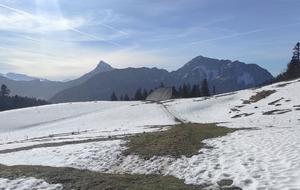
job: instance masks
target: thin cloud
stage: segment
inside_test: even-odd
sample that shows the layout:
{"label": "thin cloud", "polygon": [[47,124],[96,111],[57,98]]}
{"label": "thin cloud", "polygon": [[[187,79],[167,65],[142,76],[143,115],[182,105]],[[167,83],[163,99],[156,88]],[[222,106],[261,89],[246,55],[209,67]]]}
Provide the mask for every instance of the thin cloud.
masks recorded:
{"label": "thin cloud", "polygon": [[293,26],[300,25],[300,23],[295,23],[293,24],[285,25],[277,27],[270,28],[260,29],[255,30],[242,33],[238,33],[230,35],[224,36],[221,37],[208,39],[194,42],[182,45],[183,46],[187,46],[196,44],[206,42],[214,41],[223,39],[230,38],[238,36],[246,35],[260,32],[265,31],[273,30],[289,27]]}
{"label": "thin cloud", "polygon": [[[59,24],[59,25],[64,27],[68,29],[83,35],[89,36],[96,39],[112,44],[117,46],[120,47],[125,48],[119,44],[115,43],[116,42],[109,41],[94,35],[84,32],[78,30],[74,28],[68,26],[64,24]],[[24,14],[28,16],[35,17],[35,16],[27,12],[17,9],[1,4],[0,5],[0,6],[5,8],[19,13]],[[106,25],[103,24],[101,25],[105,26],[109,28],[125,34],[127,35],[127,34],[121,31],[115,29]]]}
{"label": "thin cloud", "polygon": [[126,35],[128,34],[120,30],[118,30],[110,26],[100,23],[101,25],[113,30],[117,32],[121,33],[125,35]]}
{"label": "thin cloud", "polygon": [[21,50],[11,49],[13,48],[0,47],[0,49],[8,51],[18,52],[27,53]]}
{"label": "thin cloud", "polygon": [[44,42],[40,40],[35,38],[29,37],[28,36],[20,35],[16,34],[16,36],[20,37],[34,41],[42,43]]}
{"label": "thin cloud", "polygon": [[88,33],[83,32],[67,26],[63,26],[71,30],[80,34],[81,34],[92,37],[93,38],[103,41],[108,42],[106,43],[110,43],[117,46],[124,48],[124,47],[114,42],[110,41],[104,39]]}
{"label": "thin cloud", "polygon": [[1,6],[10,10],[23,14],[31,16],[34,16],[32,14],[25,12],[21,10],[15,9],[11,7],[1,4],[0,5]]}

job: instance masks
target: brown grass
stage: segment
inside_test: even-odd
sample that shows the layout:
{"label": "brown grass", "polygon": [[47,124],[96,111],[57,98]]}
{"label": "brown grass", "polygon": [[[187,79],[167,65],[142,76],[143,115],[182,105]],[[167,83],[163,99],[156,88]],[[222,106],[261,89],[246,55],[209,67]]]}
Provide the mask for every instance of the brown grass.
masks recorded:
{"label": "brown grass", "polygon": [[189,123],[185,124],[181,124],[171,127],[169,130],[160,132],[148,133],[141,134],[125,138],[129,141],[126,145],[128,147],[123,153],[124,155],[135,154],[139,156],[144,159],[149,159],[154,156],[160,156],[169,155],[173,157],[178,158],[184,155],[188,157],[198,154],[198,151],[206,145],[201,142],[205,139],[213,138],[225,135],[239,129],[228,128],[224,127],[220,127],[215,124],[202,124]]}

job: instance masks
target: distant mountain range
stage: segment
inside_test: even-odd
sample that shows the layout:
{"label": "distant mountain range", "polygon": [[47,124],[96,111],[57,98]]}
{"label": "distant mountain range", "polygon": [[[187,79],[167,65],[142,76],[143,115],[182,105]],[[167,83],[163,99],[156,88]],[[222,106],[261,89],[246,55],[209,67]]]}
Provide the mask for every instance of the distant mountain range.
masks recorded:
{"label": "distant mountain range", "polygon": [[10,90],[11,91],[10,95],[17,95],[30,97],[34,97],[46,100],[48,100],[53,96],[59,92],[65,89],[75,86],[79,85],[83,83],[95,75],[99,73],[108,71],[113,69],[111,66],[102,61],[100,61],[96,68],[90,72],[77,79],[66,82],[61,82],[45,80],[36,79],[28,81],[19,81],[13,80],[3,76],[0,76],[0,84],[6,84],[6,85]]}
{"label": "distant mountain range", "polygon": [[39,79],[39,78],[26,75],[27,74],[22,74],[14,73],[8,72],[10,73],[2,74],[0,72],[0,76],[2,76],[12,80],[19,81],[30,81],[34,80]]}
{"label": "distant mountain range", "polygon": [[115,69],[101,60],[95,69],[79,78],[68,82],[60,82],[33,80],[31,81],[14,81],[0,76],[0,83],[6,84],[13,94],[19,94],[17,95],[43,98],[54,103],[80,101],[108,100],[113,90],[118,96],[127,94],[128,96],[133,97],[136,89],[140,88],[148,90],[153,89],[162,83],[166,86],[173,86],[178,87],[184,83],[192,85],[201,83],[206,78],[210,87],[215,86],[217,94],[228,92],[254,87],[268,80],[273,79],[273,77],[267,70],[262,68],[255,64],[247,64],[237,61],[221,60],[198,56],[187,63],[177,70],[170,72],[163,69],[151,68],[137,68]]}

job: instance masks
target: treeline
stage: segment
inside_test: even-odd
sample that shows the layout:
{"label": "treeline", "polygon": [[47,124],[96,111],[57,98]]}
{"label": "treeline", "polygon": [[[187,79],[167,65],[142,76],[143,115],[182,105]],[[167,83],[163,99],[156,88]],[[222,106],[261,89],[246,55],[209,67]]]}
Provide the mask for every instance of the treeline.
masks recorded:
{"label": "treeline", "polygon": [[275,78],[277,79],[275,80],[281,81],[295,79],[300,77],[300,44],[299,42],[294,46],[293,51],[293,55],[290,61],[287,65],[287,69]]}
{"label": "treeline", "polygon": [[265,83],[258,85],[261,86],[262,86],[278,82],[290,80],[295,79],[300,77],[300,44],[299,42],[294,46],[293,50],[293,54],[292,57],[290,61],[287,65],[287,68],[273,79],[269,81],[263,82]]}
{"label": "treeline", "polygon": [[[177,89],[173,86],[173,90],[177,92],[180,94],[180,98],[184,98],[199,97],[214,95],[216,94],[216,89],[214,85],[212,89],[212,94],[210,90],[206,79],[204,79],[201,86],[198,84],[194,84],[191,86],[188,82],[187,84],[185,83]],[[151,89],[148,91],[144,88],[142,92],[142,88],[138,88],[135,93],[134,97],[130,98],[126,93],[125,96],[121,95],[119,99],[118,99],[117,95],[113,91],[110,97],[110,101],[119,101],[117,100],[124,101],[132,101],[145,100],[149,94],[153,93],[153,89]],[[163,83],[161,83],[159,87],[165,87]]]}
{"label": "treeline", "polygon": [[1,87],[0,94],[0,111],[23,108],[35,106],[46,105],[51,103],[44,100],[33,98],[26,97],[22,97],[17,95],[13,96],[9,96],[10,92],[10,91],[6,85],[4,83]]}

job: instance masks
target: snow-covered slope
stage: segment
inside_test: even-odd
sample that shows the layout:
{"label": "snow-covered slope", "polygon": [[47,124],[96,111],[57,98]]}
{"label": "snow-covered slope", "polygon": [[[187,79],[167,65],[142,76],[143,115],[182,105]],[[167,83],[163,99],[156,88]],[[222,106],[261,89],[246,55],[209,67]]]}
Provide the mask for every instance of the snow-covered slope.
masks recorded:
{"label": "snow-covered slope", "polygon": [[[146,161],[132,155],[125,157],[120,152],[125,148],[123,139],[119,140],[85,143],[46,148],[38,148],[9,153],[0,153],[0,164],[13,165],[21,164],[32,165],[66,166],[76,168],[109,173],[149,174],[160,172],[166,175],[174,175],[189,184],[214,184],[209,188],[216,188],[217,181],[224,179],[230,179],[234,181],[233,185],[246,189],[300,189],[300,110],[300,84],[298,80],[288,82],[284,82],[260,88],[219,95],[207,98],[178,99],[165,101],[160,104],[147,102],[88,102],[61,104],[10,111],[0,113],[0,150],[3,150],[49,142],[70,141],[135,133],[157,130],[162,128],[151,128],[151,126],[166,126],[174,124],[179,120],[186,122],[207,123],[220,123],[217,125],[239,128],[252,128],[248,130],[240,130],[225,136],[204,141],[214,149],[202,149],[199,154],[189,158],[184,157],[176,159],[169,157],[156,157]],[[256,102],[249,101],[250,97],[262,92],[273,92],[272,94]]]}

